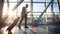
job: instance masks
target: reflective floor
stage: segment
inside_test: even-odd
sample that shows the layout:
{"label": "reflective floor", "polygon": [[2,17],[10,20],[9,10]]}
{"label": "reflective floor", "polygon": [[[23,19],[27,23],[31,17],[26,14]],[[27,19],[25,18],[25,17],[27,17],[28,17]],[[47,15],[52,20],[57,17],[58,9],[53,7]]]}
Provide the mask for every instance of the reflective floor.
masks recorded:
{"label": "reflective floor", "polygon": [[[11,31],[12,31],[12,34],[56,34],[58,33],[54,32],[54,28],[57,26],[47,25],[49,26],[45,25],[40,25],[35,27],[33,26],[27,26],[30,27],[26,29],[26,27],[25,29],[23,25],[22,25],[20,30],[16,25]],[[5,30],[9,27],[7,26],[6,26],[4,27],[0,30],[1,32],[1,34],[8,34],[8,31]]]}

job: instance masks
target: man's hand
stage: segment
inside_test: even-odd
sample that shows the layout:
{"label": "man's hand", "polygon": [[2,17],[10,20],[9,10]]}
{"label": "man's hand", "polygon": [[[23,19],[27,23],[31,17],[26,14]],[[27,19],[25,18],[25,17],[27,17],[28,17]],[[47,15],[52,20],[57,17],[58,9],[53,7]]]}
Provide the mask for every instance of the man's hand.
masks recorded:
{"label": "man's hand", "polygon": [[30,13],[31,11],[27,12],[25,13]]}

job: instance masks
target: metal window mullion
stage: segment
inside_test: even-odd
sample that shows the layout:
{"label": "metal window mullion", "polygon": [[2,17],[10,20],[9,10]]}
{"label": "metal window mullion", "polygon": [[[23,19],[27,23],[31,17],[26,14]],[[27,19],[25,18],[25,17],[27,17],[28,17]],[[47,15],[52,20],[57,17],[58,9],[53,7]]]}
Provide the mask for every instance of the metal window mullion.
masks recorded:
{"label": "metal window mullion", "polygon": [[31,19],[33,23],[33,0],[31,0]]}
{"label": "metal window mullion", "polygon": [[59,11],[59,20],[60,18],[60,0],[57,0]]}
{"label": "metal window mullion", "polygon": [[52,16],[52,20],[54,23],[55,19],[55,16],[53,8],[53,4],[54,0],[51,5]]}

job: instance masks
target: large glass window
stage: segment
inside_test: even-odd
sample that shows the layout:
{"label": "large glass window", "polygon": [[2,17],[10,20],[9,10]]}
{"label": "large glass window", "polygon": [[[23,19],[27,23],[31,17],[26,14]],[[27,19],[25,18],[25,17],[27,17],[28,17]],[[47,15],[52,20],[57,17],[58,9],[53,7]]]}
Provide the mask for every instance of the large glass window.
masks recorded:
{"label": "large glass window", "polygon": [[51,9],[51,4],[46,11],[51,13],[52,12]]}
{"label": "large glass window", "polygon": [[[17,2],[17,0],[9,0],[9,2]],[[7,2],[7,0],[4,1]]]}
{"label": "large glass window", "polygon": [[58,5],[59,4],[55,3],[54,2],[53,7],[55,13],[59,12],[58,9],[59,11],[58,6]]}
{"label": "large glass window", "polygon": [[9,0],[9,2],[17,2],[17,0]]}
{"label": "large glass window", "polygon": [[44,3],[33,3],[33,12],[43,12],[43,11],[45,8]]}
{"label": "large glass window", "polygon": [[[50,2],[52,0],[46,0],[46,2]],[[57,2],[57,0],[54,0],[54,2]]]}
{"label": "large glass window", "polygon": [[45,2],[45,0],[33,0],[33,2]]}

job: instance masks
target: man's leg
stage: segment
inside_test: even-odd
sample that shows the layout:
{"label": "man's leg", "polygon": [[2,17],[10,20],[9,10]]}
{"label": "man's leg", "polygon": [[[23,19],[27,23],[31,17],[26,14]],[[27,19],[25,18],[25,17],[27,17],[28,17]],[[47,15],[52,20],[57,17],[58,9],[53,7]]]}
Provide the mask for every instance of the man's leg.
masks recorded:
{"label": "man's leg", "polygon": [[20,20],[20,21],[18,25],[19,29],[21,29],[21,27],[20,26],[24,18],[24,16],[23,15],[21,19]]}
{"label": "man's leg", "polygon": [[27,13],[25,16],[25,28],[29,28],[27,26]]}

